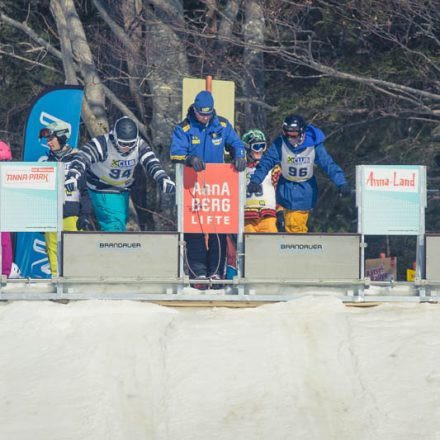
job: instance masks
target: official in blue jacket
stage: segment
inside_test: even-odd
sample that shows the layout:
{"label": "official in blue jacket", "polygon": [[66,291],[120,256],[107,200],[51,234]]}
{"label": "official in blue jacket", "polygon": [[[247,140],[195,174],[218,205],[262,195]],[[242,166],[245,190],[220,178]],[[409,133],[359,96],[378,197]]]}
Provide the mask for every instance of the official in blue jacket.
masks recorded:
{"label": "official in blue jacket", "polygon": [[257,193],[261,191],[261,183],[269,171],[278,163],[281,167],[282,173],[278,182],[276,195],[278,204],[284,208],[285,224],[285,231],[291,233],[304,233],[308,232],[307,223],[310,211],[316,205],[318,190],[316,179],[314,175],[314,167],[315,163],[321,167],[338,188],[341,196],[346,196],[350,194],[345,175],[340,166],[336,164],[324,146],[325,135],[321,130],[311,124],[307,124],[301,116],[292,114],[286,117],[283,123],[283,134],[276,138],[266,154],[264,155],[250,181],[247,189],[248,193]]}
{"label": "official in blue jacket", "polygon": [[[214,109],[214,101],[212,95],[208,90],[198,93],[193,104],[189,108],[186,118],[175,127],[172,137],[170,151],[171,160],[176,163],[182,162],[187,166],[193,167],[196,172],[204,171],[206,163],[223,163],[226,145],[231,150],[235,168],[239,172],[243,172],[246,168],[245,149],[243,143],[227,119],[217,115]],[[226,249],[226,234],[210,234],[206,243],[204,234],[185,234],[190,279],[205,279],[218,280],[223,278]],[[201,283],[195,286],[200,289],[208,288],[207,284]],[[221,286],[217,284],[213,288]]]}
{"label": "official in blue jacket", "polygon": [[214,108],[214,101],[211,93],[207,91],[202,91],[196,97],[194,104],[190,106],[186,118],[174,128],[171,144],[171,160],[175,162],[185,162],[186,165],[193,166],[196,171],[201,171],[204,167],[204,163],[223,163],[225,146],[231,147],[234,151],[235,165],[237,169],[246,165],[244,144],[227,119],[216,115]]}

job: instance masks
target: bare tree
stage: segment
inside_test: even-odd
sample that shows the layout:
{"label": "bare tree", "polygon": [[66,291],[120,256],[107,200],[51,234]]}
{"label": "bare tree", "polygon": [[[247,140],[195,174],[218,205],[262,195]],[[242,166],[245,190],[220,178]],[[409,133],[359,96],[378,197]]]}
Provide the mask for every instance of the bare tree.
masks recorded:
{"label": "bare tree", "polygon": [[[375,0],[365,2],[353,0],[343,2],[319,0],[296,4],[292,11],[291,7],[294,2],[282,1],[281,5],[286,9],[284,17],[277,16],[270,19],[272,41],[270,46],[260,47],[264,52],[275,55],[289,66],[296,68],[309,69],[322,75],[365,85],[387,97],[396,104],[380,110],[391,117],[404,117],[434,122],[440,119],[440,96],[438,92],[439,68],[435,54],[440,50],[440,10],[438,1],[404,0],[393,0],[386,2]],[[353,54],[349,49],[356,47],[356,55],[364,56],[369,70],[368,62],[381,52],[386,56],[399,58],[395,66],[391,66],[386,79],[380,77],[386,72],[362,72],[361,67],[353,64]],[[333,18],[339,20],[333,24],[332,33],[325,41],[317,32],[317,27]],[[412,69],[412,75],[406,69],[401,76],[396,69],[403,59]]]}
{"label": "bare tree", "polygon": [[265,102],[264,65],[264,53],[256,48],[265,44],[265,33],[264,10],[259,1],[251,0],[246,2],[243,27],[244,47],[243,61],[244,65],[244,71],[242,87],[243,93],[249,100],[245,101],[244,108],[246,129],[255,127],[265,129],[266,127],[266,117],[265,110],[257,102]]}

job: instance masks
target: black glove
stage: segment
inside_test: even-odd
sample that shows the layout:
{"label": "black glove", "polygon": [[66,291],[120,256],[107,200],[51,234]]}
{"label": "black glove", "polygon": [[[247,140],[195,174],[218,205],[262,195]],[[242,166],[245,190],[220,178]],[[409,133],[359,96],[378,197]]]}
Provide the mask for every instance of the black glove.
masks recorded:
{"label": "black glove", "polygon": [[170,178],[166,177],[162,177],[159,181],[159,184],[161,189],[164,194],[170,194],[175,193],[175,184]]}
{"label": "black glove", "polygon": [[261,184],[256,183],[251,181],[247,186],[247,197],[251,197],[252,193],[255,193],[256,196],[261,196],[263,193]]}
{"label": "black glove", "polygon": [[351,191],[348,185],[346,184],[343,185],[339,187],[339,192],[338,192],[340,197],[342,198],[350,196],[351,192]]}
{"label": "black glove", "polygon": [[77,226],[77,230],[82,231],[89,231],[93,229],[92,226],[92,225],[88,217],[86,216],[81,216],[77,219],[76,226]]}
{"label": "black glove", "polygon": [[203,160],[199,157],[194,155],[190,156],[189,156],[185,159],[185,163],[188,167],[189,166],[193,167],[196,172],[199,172],[205,169],[205,164]]}
{"label": "black glove", "polygon": [[440,167],[440,154],[438,154],[434,156],[434,160],[437,166]]}
{"label": "black glove", "polygon": [[278,210],[276,213],[276,219],[277,217],[276,225],[279,233],[280,232],[285,232],[285,221],[284,210]]}
{"label": "black glove", "polygon": [[234,162],[234,166],[237,171],[240,172],[244,171],[246,168],[247,163],[245,158],[236,158]]}

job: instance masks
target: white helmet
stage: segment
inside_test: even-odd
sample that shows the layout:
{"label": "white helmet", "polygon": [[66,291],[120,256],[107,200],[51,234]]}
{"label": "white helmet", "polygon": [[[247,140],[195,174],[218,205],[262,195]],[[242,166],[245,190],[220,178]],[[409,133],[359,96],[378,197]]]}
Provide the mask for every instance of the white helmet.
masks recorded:
{"label": "white helmet", "polygon": [[63,146],[67,144],[67,142],[71,135],[71,129],[70,125],[62,121],[56,121],[49,124],[45,127],[40,130],[39,137],[42,138],[46,138],[57,137],[59,144]]}

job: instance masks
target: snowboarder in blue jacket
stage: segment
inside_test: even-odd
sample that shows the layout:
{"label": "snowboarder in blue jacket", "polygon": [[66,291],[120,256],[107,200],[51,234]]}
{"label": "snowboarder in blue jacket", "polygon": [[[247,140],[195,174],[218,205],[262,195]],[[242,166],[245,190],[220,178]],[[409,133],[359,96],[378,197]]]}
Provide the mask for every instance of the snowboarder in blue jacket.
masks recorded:
{"label": "snowboarder in blue jacket", "polygon": [[256,193],[261,191],[261,184],[268,172],[278,163],[281,167],[281,175],[277,187],[276,195],[278,204],[284,208],[285,222],[285,231],[291,233],[304,233],[308,232],[307,223],[310,211],[316,204],[318,193],[316,178],[314,174],[314,165],[318,164],[326,173],[339,190],[340,196],[348,196],[350,192],[345,175],[340,166],[336,164],[324,146],[325,135],[321,130],[311,124],[307,124],[300,115],[291,114],[285,118],[282,128],[283,132],[273,143],[260,162],[247,187],[248,193]]}

